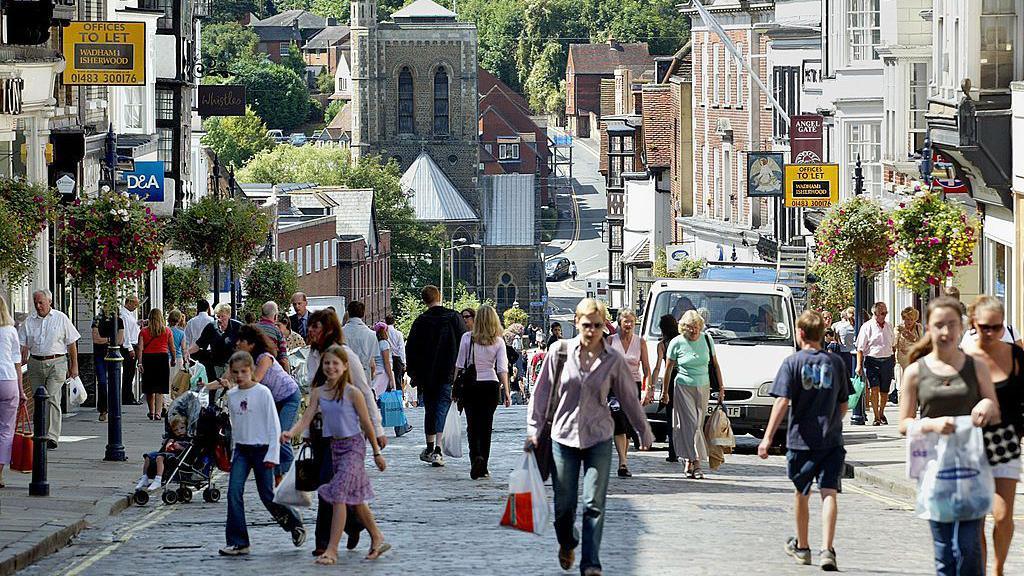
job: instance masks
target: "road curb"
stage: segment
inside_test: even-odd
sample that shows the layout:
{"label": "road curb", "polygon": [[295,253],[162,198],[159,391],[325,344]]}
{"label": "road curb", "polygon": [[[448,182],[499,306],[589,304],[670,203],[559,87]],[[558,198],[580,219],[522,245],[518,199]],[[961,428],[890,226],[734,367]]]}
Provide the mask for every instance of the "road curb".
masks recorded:
{"label": "road curb", "polygon": [[95,522],[111,516],[116,516],[130,506],[131,500],[129,496],[113,496],[101,500],[96,504],[93,512],[78,521],[68,525],[47,536],[27,549],[0,561],[0,576],[9,576],[29,566],[67,546],[73,538]]}
{"label": "road curb", "polygon": [[904,497],[914,500],[917,496],[917,492],[916,488],[910,481],[905,479],[895,480],[890,477],[877,473],[872,467],[856,461],[846,461],[845,466],[844,477],[849,478],[855,478],[869,483],[885,490],[890,494]]}

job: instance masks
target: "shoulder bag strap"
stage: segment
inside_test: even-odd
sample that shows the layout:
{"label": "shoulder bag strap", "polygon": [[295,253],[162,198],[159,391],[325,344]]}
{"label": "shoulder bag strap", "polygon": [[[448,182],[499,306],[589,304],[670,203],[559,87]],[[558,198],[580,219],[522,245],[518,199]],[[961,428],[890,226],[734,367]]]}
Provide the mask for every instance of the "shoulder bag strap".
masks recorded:
{"label": "shoulder bag strap", "polygon": [[549,431],[553,420],[554,415],[560,396],[560,379],[563,368],[567,358],[567,353],[564,348],[564,344],[560,343],[557,351],[555,377],[551,384],[551,389],[549,393],[549,400],[546,413],[545,426],[545,431]]}

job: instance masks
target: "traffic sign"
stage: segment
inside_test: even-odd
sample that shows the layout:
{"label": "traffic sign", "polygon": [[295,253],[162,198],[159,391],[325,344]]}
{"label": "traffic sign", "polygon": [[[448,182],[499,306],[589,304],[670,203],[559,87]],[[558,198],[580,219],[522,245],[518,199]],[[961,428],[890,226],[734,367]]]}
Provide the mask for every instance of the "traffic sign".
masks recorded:
{"label": "traffic sign", "polygon": [[144,22],[82,21],[73,21],[63,31],[63,51],[66,68],[63,73],[63,81],[65,85],[145,86],[146,82],[146,31]]}
{"label": "traffic sign", "polygon": [[839,201],[839,175],[838,164],[787,164],[784,168],[784,201],[786,207],[821,207],[826,208]]}

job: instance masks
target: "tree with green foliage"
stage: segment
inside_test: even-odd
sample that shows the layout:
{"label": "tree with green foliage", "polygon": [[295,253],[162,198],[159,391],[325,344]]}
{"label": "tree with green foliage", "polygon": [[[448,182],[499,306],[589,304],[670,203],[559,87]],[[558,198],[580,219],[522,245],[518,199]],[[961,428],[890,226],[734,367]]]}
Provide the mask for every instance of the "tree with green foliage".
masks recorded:
{"label": "tree with green foliage", "polygon": [[320,16],[327,18],[335,18],[339,24],[348,24],[350,7],[350,0],[276,0],[275,4],[278,11],[283,11],[295,9],[299,9],[306,10]]}
{"label": "tree with green foliage", "polygon": [[514,305],[503,312],[503,324],[505,328],[509,328],[516,324],[523,326],[527,325],[529,321],[528,313],[521,308],[515,303]]}
{"label": "tree with green foliage", "polygon": [[252,29],[241,25],[235,22],[228,22],[220,24],[214,24],[204,27],[202,31],[201,58],[205,74],[223,71],[230,72],[246,62],[258,62],[261,58],[256,53],[259,38]]}
{"label": "tree with green foliage", "polygon": [[557,102],[557,94],[565,88],[559,77],[558,71],[562,48],[557,42],[551,41],[546,43],[540,54],[536,57],[535,62],[525,81],[524,86],[530,106],[534,110],[548,112],[553,112],[549,105]]}
{"label": "tree with green foliage", "polygon": [[439,226],[428,227],[416,221],[408,193],[401,188],[399,167],[392,159],[383,164],[378,157],[364,157],[355,163],[349,148],[334,146],[278,146],[255,156],[236,176],[238,182],[257,182],[275,184],[286,182],[308,182],[323,186],[344,186],[351,189],[373,189],[378,229],[392,231],[392,279],[394,299],[396,304],[403,294],[415,293],[421,285],[439,276],[438,262],[434,259],[443,244],[443,228]]}
{"label": "tree with green foliage", "polygon": [[267,136],[267,126],[255,113],[252,108],[247,106],[245,115],[234,117],[213,117],[208,119],[202,124],[206,133],[202,138],[202,143],[210,147],[217,155],[221,164],[230,165],[240,169],[251,158],[256,154],[264,150],[268,150],[274,146],[274,142]]}
{"label": "tree with green foliage", "polygon": [[243,285],[246,295],[246,301],[242,310],[242,316],[247,312],[253,313],[259,319],[261,306],[266,302],[273,301],[277,303],[280,310],[287,310],[292,296],[298,289],[298,279],[296,271],[292,264],[283,261],[265,260],[256,260],[244,276]]}
{"label": "tree with green foliage", "polygon": [[328,105],[324,113],[324,123],[330,124],[336,115],[344,106],[346,102],[343,100],[332,100]]}
{"label": "tree with green foliage", "polygon": [[[219,23],[236,22],[251,13],[260,18],[264,17],[267,13],[266,9],[267,5],[263,0],[213,0],[210,2],[211,8],[210,21],[214,23]],[[206,28],[204,26],[204,43],[205,41],[205,32]]]}
{"label": "tree with green foliage", "polygon": [[[414,293],[407,293],[398,298],[394,307],[396,311],[396,328],[407,336],[414,320],[427,309],[418,292]],[[481,301],[476,295],[469,292],[465,284],[457,281],[455,289],[455,298],[442,301],[443,305],[457,311],[469,308],[475,310],[485,303],[494,307],[494,302],[489,299]]]}
{"label": "tree with green foliage", "polygon": [[288,49],[288,54],[281,57],[281,65],[286,67],[295,72],[297,76],[302,79],[305,86],[306,72],[306,65],[300,49],[295,43],[290,43]]}
{"label": "tree with green foliage", "polygon": [[317,77],[317,88],[319,93],[324,94],[333,94],[335,90],[335,78],[325,67]]}
{"label": "tree with green foliage", "polygon": [[304,123],[307,119],[309,107],[309,94],[303,79],[292,70],[282,65],[266,62],[261,64],[245,64],[237,71],[233,81],[245,86],[247,102],[269,127],[289,130]]}
{"label": "tree with green foliage", "polygon": [[168,311],[175,309],[185,312],[194,310],[195,305],[198,300],[206,297],[209,291],[209,280],[200,268],[192,266],[177,266],[170,264],[164,264],[162,276],[164,309]]}
{"label": "tree with green foliage", "polygon": [[655,261],[653,265],[652,273],[655,278],[672,278],[693,279],[698,278],[706,264],[706,260],[702,258],[683,258],[678,269],[674,271],[668,270],[666,253],[664,249],[660,248],[656,252]]}

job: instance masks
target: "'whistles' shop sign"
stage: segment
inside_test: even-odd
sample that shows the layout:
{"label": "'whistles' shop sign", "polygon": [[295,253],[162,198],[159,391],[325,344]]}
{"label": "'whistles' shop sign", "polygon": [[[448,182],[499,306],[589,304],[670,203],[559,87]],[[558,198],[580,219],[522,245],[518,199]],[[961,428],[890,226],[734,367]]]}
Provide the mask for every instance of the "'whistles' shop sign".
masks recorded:
{"label": "'whistles' shop sign", "polygon": [[245,116],[246,91],[244,85],[199,85],[198,114],[203,117],[218,116]]}
{"label": "'whistles' shop sign", "polygon": [[74,21],[63,29],[64,57],[67,65],[63,73],[63,84],[70,85],[143,86],[146,82],[145,64],[146,44],[145,22]]}

